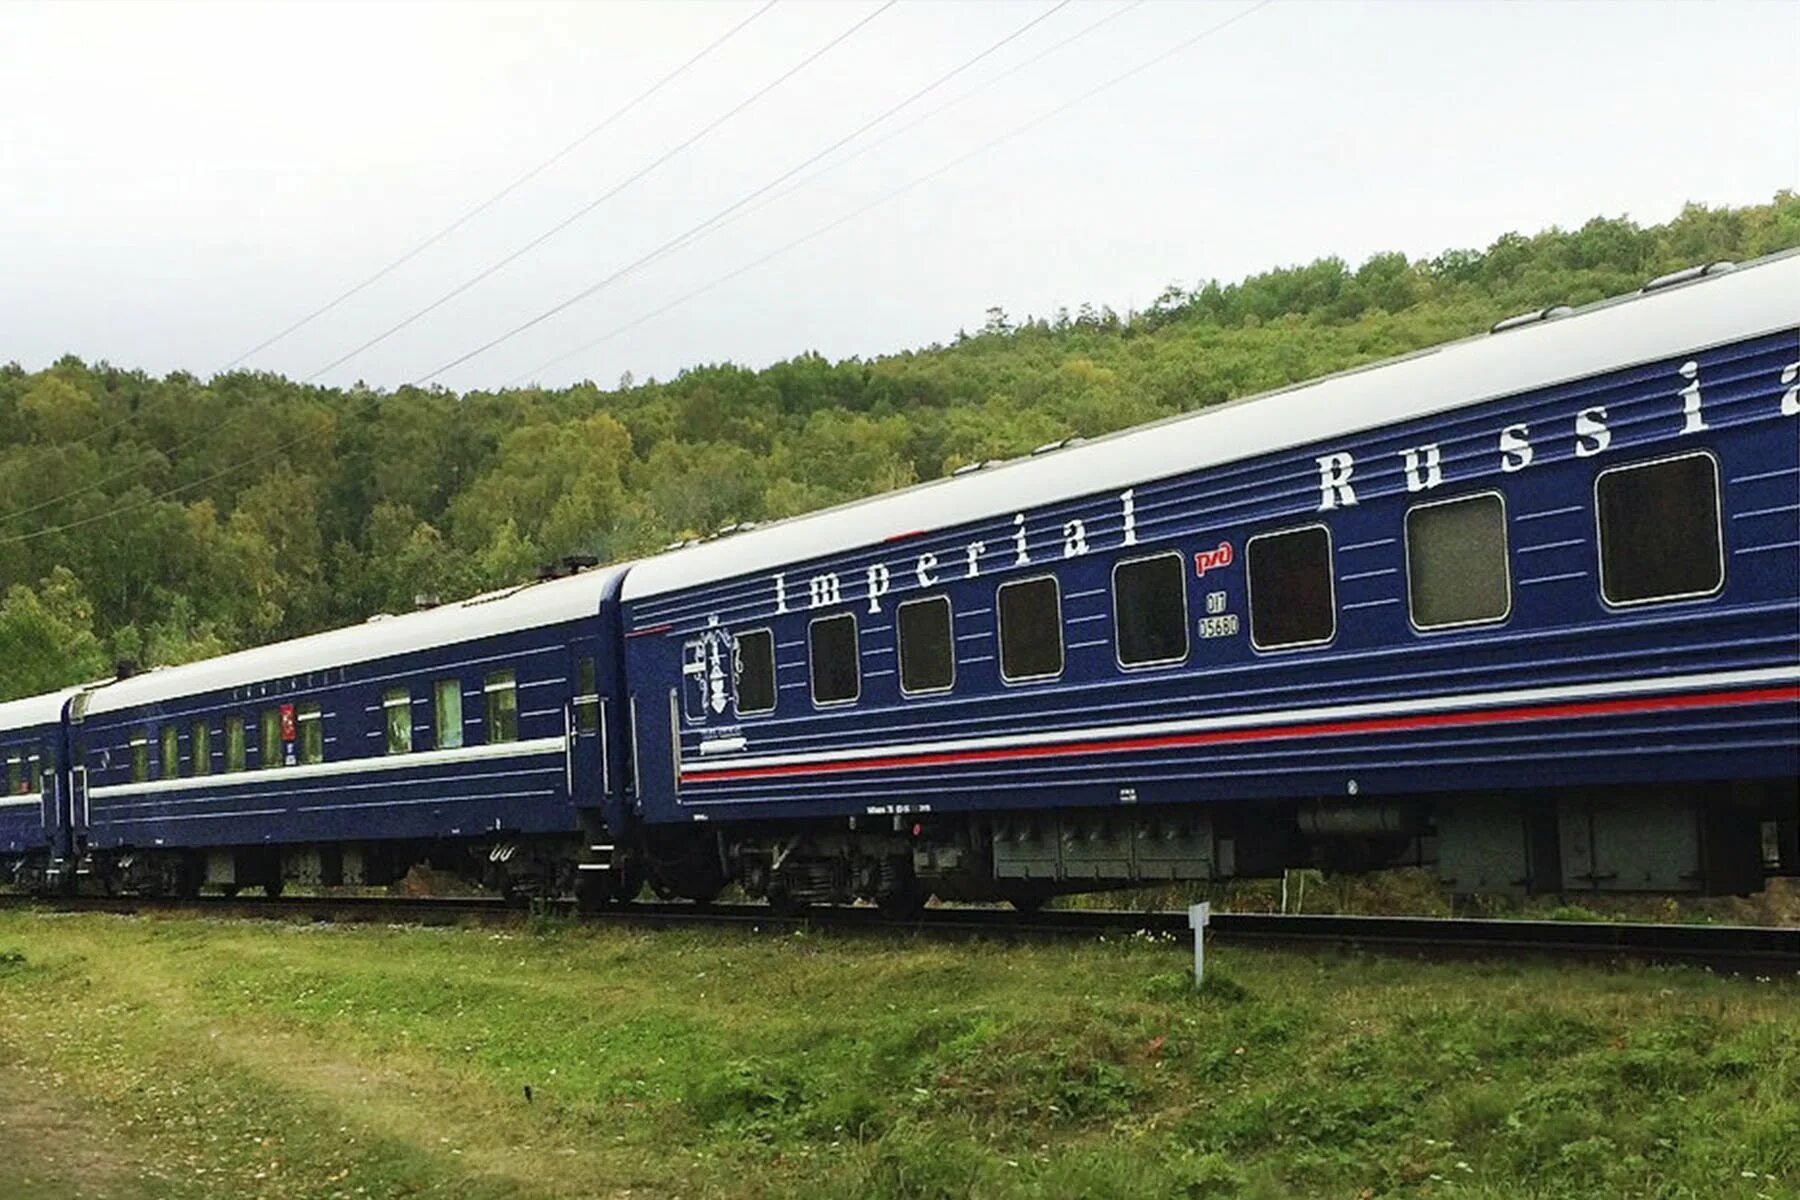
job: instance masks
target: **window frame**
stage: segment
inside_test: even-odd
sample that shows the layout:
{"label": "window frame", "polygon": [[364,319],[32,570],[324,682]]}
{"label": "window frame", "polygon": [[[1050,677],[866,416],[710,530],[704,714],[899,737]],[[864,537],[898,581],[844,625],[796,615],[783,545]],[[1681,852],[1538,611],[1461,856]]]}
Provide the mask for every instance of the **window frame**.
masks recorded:
{"label": "window frame", "polygon": [[[1339,630],[1339,606],[1336,596],[1335,545],[1330,526],[1320,520],[1299,525],[1281,528],[1250,536],[1245,542],[1244,557],[1245,561],[1246,617],[1249,627],[1249,642],[1253,652],[1261,654],[1277,654],[1331,644]],[[1302,532],[1311,529],[1323,530],[1326,538],[1328,594],[1330,598],[1331,630],[1326,637],[1307,641],[1285,643],[1275,646],[1265,646],[1257,642],[1255,633],[1253,572],[1251,568],[1253,546],[1258,541]]]}
{"label": "window frame", "polygon": [[[506,745],[521,741],[521,715],[518,696],[519,686],[517,669],[509,667],[485,673],[483,677],[483,736],[485,745]],[[509,736],[496,739],[494,732],[499,723],[496,719],[497,714],[494,697],[503,692],[510,692],[512,697],[511,728]],[[497,683],[503,676],[506,681]]]}
{"label": "window frame", "polygon": [[[323,764],[328,759],[325,747],[324,716],[322,705],[318,702],[295,702],[296,750],[296,765],[303,767]],[[309,759],[307,748],[307,728],[308,724],[317,726],[318,746],[317,757]]]}
{"label": "window frame", "polygon": [[[1116,663],[1121,671],[1136,671],[1158,669],[1187,663],[1192,655],[1193,641],[1188,600],[1187,567],[1187,553],[1177,547],[1166,550],[1144,554],[1116,561],[1113,565],[1110,578],[1109,594],[1112,610],[1110,614]],[[1129,664],[1122,659],[1122,645],[1118,629],[1118,614],[1117,579],[1119,570],[1125,566],[1172,557],[1176,562],[1181,597],[1183,648],[1180,656]]]}
{"label": "window frame", "polygon": [[158,757],[157,778],[161,780],[180,779],[180,739],[178,726],[171,722],[159,726],[157,733]]}
{"label": "window frame", "polygon": [[132,783],[146,783],[151,781],[150,760],[150,732],[145,728],[129,738],[131,777]]}
{"label": "window frame", "polygon": [[[280,704],[258,710],[258,747],[259,755],[258,770],[278,769],[285,766],[283,751],[284,741],[280,735],[281,729]],[[274,737],[268,736],[272,729]]]}
{"label": "window frame", "polygon": [[[1721,467],[1717,456],[1711,449],[1701,448],[1630,463],[1621,463],[1604,468],[1595,473],[1592,490],[1592,508],[1596,538],[1594,548],[1598,599],[1609,609],[1626,609],[1655,604],[1707,599],[1718,596],[1725,589],[1727,574],[1727,554],[1723,523],[1724,509]],[[1618,601],[1611,600],[1607,595],[1605,572],[1605,545],[1601,519],[1600,485],[1607,476],[1627,471],[1643,469],[1692,458],[1706,458],[1712,469],[1713,493],[1718,555],[1717,582],[1711,589]]]}
{"label": "window frame", "polygon": [[[434,679],[432,687],[433,725],[433,750],[460,750],[467,746],[467,723],[463,702],[463,685],[460,677]],[[456,696],[456,740],[454,745],[447,745],[443,736],[448,724],[443,720],[444,712],[440,702],[447,690]]]}
{"label": "window frame", "polygon": [[582,656],[577,658],[570,703],[570,718],[576,734],[585,736],[597,733],[599,728],[599,707],[600,701],[597,656]]}
{"label": "window frame", "polygon": [[[1516,595],[1510,540],[1510,516],[1504,492],[1490,488],[1440,500],[1424,501],[1409,506],[1402,515],[1402,543],[1406,589],[1404,600],[1409,622],[1414,632],[1427,635],[1445,631],[1487,625],[1502,625],[1509,621],[1514,611]],[[1506,607],[1500,616],[1424,625],[1416,620],[1414,612],[1410,521],[1413,513],[1425,509],[1467,502],[1486,497],[1496,497],[1500,503],[1503,560],[1506,585]]]}
{"label": "window frame", "polygon": [[[734,715],[740,718],[766,715],[775,712],[779,704],[779,664],[776,657],[776,640],[772,627],[764,625],[733,633],[733,651],[736,656],[739,650],[739,643],[743,637],[761,633],[769,638],[769,662],[771,677],[771,702],[766,708],[746,709],[739,706],[738,697],[737,678],[733,679],[732,702]],[[860,691],[861,672],[859,663],[858,679]],[[810,643],[808,647],[809,669],[810,673]]]}
{"label": "window frame", "polygon": [[[1053,572],[1045,572],[1023,578],[1002,582],[995,587],[994,602],[996,665],[1003,685],[1014,686],[1061,679],[1067,670],[1067,645],[1066,626],[1061,601],[1060,578]],[[1001,595],[1006,589],[1043,581],[1048,580],[1052,583],[1056,600],[1056,625],[1058,640],[1058,668],[1055,672],[1013,677],[1007,675]]]}
{"label": "window frame", "polygon": [[[860,624],[854,611],[844,611],[809,619],[807,627],[807,651],[809,698],[815,709],[825,709],[853,706],[859,701],[862,693],[862,684],[860,634]],[[851,623],[856,687],[854,693],[847,698],[820,701],[817,696],[816,661],[813,646],[813,629],[821,622],[846,620]]]}
{"label": "window frame", "polygon": [[[909,699],[944,694],[953,691],[956,685],[958,673],[956,638],[955,607],[948,593],[941,592],[933,595],[905,601],[896,605],[893,627],[895,636],[895,672],[902,696]],[[933,688],[910,690],[905,685],[904,655],[899,614],[910,607],[942,602],[948,611],[950,678],[948,684]]]}
{"label": "window frame", "polygon": [[212,739],[208,722],[204,718],[191,723],[189,733],[190,749],[191,751],[189,776],[197,778],[212,775],[212,763],[211,759]]}
{"label": "window frame", "polygon": [[[396,685],[383,690],[381,701],[384,757],[400,756],[413,753],[415,748],[412,711],[414,700],[410,685]],[[404,747],[396,750],[392,736],[394,730],[391,723],[393,709],[404,708],[406,713]]]}
{"label": "window frame", "polygon": [[[247,752],[248,742],[246,722],[241,714],[226,715],[224,723],[225,757],[224,774],[240,773],[247,770]],[[234,730],[235,735],[236,755],[233,754]]]}

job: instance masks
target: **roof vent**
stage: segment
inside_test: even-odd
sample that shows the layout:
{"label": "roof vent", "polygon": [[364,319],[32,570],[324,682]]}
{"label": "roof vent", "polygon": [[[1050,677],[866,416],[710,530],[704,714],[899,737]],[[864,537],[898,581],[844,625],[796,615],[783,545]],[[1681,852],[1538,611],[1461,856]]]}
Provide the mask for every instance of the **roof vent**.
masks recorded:
{"label": "roof vent", "polygon": [[1494,324],[1490,330],[1490,334],[1497,334],[1570,315],[1574,311],[1569,305],[1556,305],[1506,318]]}
{"label": "roof vent", "polygon": [[575,554],[562,557],[561,563],[572,572],[578,572],[592,569],[598,566],[600,561],[597,556],[584,554]]}
{"label": "roof vent", "polygon": [[128,679],[140,673],[142,668],[138,660],[127,658],[121,658],[116,661],[113,674],[114,680],[119,681]]}
{"label": "roof vent", "polygon": [[1737,263],[1730,261],[1721,260],[1702,265],[1686,268],[1660,276],[1643,285],[1640,292],[1645,294],[1701,279],[1729,273],[1737,268]]}
{"label": "roof vent", "polygon": [[1031,451],[1031,456],[1037,456],[1079,444],[1083,439],[1078,436],[1072,436],[1039,446]]}

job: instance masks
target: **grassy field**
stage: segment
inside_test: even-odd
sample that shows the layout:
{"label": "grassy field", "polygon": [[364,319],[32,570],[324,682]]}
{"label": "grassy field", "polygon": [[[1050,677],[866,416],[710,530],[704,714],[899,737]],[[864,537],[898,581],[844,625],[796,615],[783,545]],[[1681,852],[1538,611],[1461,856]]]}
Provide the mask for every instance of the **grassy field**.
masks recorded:
{"label": "grassy field", "polygon": [[0,1196],[22,1200],[209,1197],[1259,1197],[1800,1196],[1800,981],[1719,979],[1701,971],[1416,963],[1378,958],[1216,949],[1209,988],[1192,990],[1181,947],[1145,940],[1033,946],[723,932],[352,928],[0,912]]}

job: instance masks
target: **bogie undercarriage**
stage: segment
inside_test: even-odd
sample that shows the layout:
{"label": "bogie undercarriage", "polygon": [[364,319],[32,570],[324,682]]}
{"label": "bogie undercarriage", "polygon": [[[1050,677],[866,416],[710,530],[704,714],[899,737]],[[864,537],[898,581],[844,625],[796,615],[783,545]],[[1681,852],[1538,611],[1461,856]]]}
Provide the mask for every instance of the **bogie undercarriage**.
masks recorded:
{"label": "bogie undercarriage", "polygon": [[1054,895],[1152,885],[1267,877],[1301,866],[1351,874],[1401,866],[1433,867],[1452,892],[1733,894],[1758,891],[1770,875],[1800,875],[1800,794],[1791,782],[1752,781],[1725,786],[1666,785],[1556,792],[1459,794],[1427,798],[1357,798],[1158,807],[860,817],[830,821],[649,827],[636,837],[614,836],[596,821],[583,834],[177,850],[162,848],[89,851],[70,864],[38,853],[0,862],[0,880],[30,892],[186,897],[200,894],[392,886],[421,866],[462,886],[483,888],[517,903],[571,897],[588,907],[634,899],[646,883],[657,897],[711,902],[730,885],[782,909],[867,901],[898,917],[915,912],[931,897],[955,901],[1006,901],[1030,909]]}

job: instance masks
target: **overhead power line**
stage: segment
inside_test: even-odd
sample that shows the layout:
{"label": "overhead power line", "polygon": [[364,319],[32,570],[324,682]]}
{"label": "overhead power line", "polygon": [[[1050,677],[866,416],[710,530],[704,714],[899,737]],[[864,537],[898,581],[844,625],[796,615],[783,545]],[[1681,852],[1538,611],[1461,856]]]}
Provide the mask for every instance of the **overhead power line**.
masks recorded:
{"label": "overhead power line", "polygon": [[323,305],[300,318],[277,333],[238,355],[214,374],[230,370],[253,356],[283,340],[384,278],[464,226],[571,154],[648,100],[699,63],[773,8],[780,0],[768,1],[589,129],[415,246]]}
{"label": "overhead power line", "polygon": [[886,1],[777,77],[702,127],[683,141],[539,235],[392,326],[306,376],[304,382],[312,382],[398,333],[484,281],[588,215],[609,200],[662,166],[824,56],[897,4],[898,0]]}
{"label": "overhead power line", "polygon": [[419,378],[414,383],[425,383],[600,292],[731,218],[733,214],[949,81],[1067,6],[1073,0],[1062,0],[968,60],[930,82],[845,135],[689,229],[504,334]]}
{"label": "overhead power line", "polygon": [[[1274,0],[1258,0],[1254,4],[1223,21],[1214,24],[1120,74],[998,136],[830,222],[780,246],[766,254],[638,318],[545,363],[527,374],[533,374],[594,348],[743,275],[874,210],[884,206],[993,149],[1024,134],[1232,26],[1270,4]],[[489,343],[475,354],[499,344],[505,337]],[[449,365],[454,366],[474,356],[469,354]],[[449,367],[422,378],[429,380]],[[567,301],[554,311],[569,307]]]}
{"label": "overhead power line", "polygon": [[[593,348],[728,282],[913,191],[973,159],[1040,126],[1075,107],[1229,28],[1270,4],[1274,0],[1260,0],[1222,22],[1218,22],[1110,79],[957,157],[837,219],[783,245],[758,258],[579,348],[574,354]],[[0,539],[0,545],[33,540],[115,518],[174,497],[241,471],[299,444],[315,434],[300,434],[210,475],[114,509],[60,525]],[[381,396],[370,399],[365,409],[370,414],[379,406]]]}
{"label": "overhead power line", "polygon": [[[721,219],[717,216],[686,234],[677,243],[658,250],[653,261],[685,249],[748,216],[798,191],[924,123],[962,104],[1010,77],[1095,32],[1100,28],[1142,5],[1147,0],[1130,0],[1110,8],[1105,15],[954,98],[860,146],[844,157],[796,180],[793,184],[761,199]],[[543,370],[583,351],[585,346],[559,356],[509,380],[507,386],[518,385]],[[1025,31],[1021,29],[1005,41]]]}
{"label": "overhead power line", "polygon": [[[232,359],[214,372],[215,376],[227,372],[333,310],[424,253],[574,152],[675,81],[776,6],[779,0],[769,0],[567,144],[398,257],[327,302]],[[0,515],[1,525],[88,493],[137,473],[141,468],[134,465],[20,509]],[[108,425],[84,435],[71,445],[79,446],[97,440],[144,419],[147,410],[139,409]],[[204,429],[178,441],[166,453],[171,456],[232,426],[227,424]]]}

